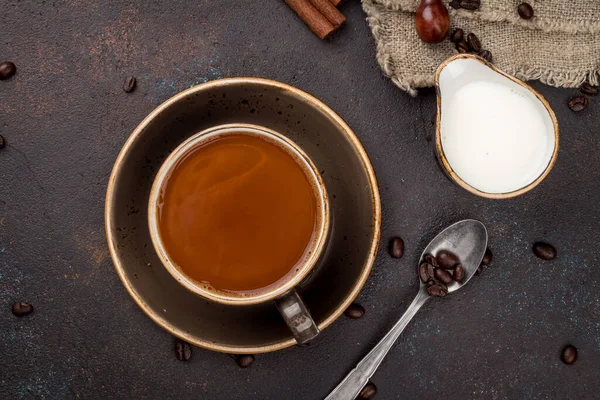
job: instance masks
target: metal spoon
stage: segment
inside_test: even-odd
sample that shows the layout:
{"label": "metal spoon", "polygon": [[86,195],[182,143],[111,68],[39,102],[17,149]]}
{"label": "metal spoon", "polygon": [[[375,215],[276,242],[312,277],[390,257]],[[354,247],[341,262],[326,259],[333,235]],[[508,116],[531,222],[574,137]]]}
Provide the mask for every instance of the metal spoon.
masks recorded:
{"label": "metal spoon", "polygon": [[[448,293],[458,290],[468,282],[474,274],[482,261],[487,245],[488,237],[486,227],[479,221],[468,219],[456,223],[450,226],[437,235],[424,250],[419,261],[419,266],[423,261],[425,256],[430,254],[436,256],[439,250],[448,250],[457,255],[465,269],[465,276],[462,282],[453,282],[448,285]],[[421,307],[431,297],[426,290],[426,284],[421,282],[419,292],[405,313],[395,325],[373,349],[346,377],[329,395],[325,400],[354,400],[373,375],[386,355],[410,321]]]}

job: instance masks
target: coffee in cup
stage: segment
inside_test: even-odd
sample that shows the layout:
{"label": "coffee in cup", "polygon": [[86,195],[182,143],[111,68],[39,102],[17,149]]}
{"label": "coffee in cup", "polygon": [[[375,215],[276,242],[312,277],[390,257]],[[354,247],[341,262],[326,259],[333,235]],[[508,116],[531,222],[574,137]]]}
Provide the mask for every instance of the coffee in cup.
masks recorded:
{"label": "coffee in cup", "polygon": [[152,240],[159,256],[171,274],[188,289],[210,300],[231,305],[253,304],[275,299],[287,323],[293,331],[303,327],[307,332],[295,336],[299,342],[307,342],[319,332],[294,288],[314,267],[324,246],[329,228],[329,214],[326,190],[318,171],[305,153],[293,142],[279,134],[261,127],[237,124],[216,127],[193,136],[178,147],[166,160],[157,175],[150,195],[149,221]]}

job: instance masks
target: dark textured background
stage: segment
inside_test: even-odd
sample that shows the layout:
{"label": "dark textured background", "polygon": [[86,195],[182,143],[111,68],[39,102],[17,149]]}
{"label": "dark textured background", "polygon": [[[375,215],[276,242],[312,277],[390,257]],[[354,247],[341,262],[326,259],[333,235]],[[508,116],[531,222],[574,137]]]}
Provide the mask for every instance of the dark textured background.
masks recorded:
{"label": "dark textured background", "polygon": [[[512,201],[493,201],[477,198],[452,185],[438,170],[430,146],[436,102],[431,89],[413,99],[393,86],[377,67],[373,40],[358,1],[351,0],[342,9],[350,22],[331,41],[319,41],[280,0],[247,1],[185,0],[120,1],[98,0],[3,0],[0,15],[0,59],[15,61],[19,72],[11,80],[0,82],[0,131],[9,144],[0,154],[0,342],[0,398],[261,399],[322,399],[404,312],[418,289],[414,263],[427,240],[448,224],[466,216],[482,220],[489,227],[494,264],[460,292],[445,299],[431,301],[420,311],[373,378],[379,389],[377,399],[559,399],[600,398],[600,284],[598,277],[600,163],[599,146],[600,98],[593,99],[588,110],[576,115],[564,105],[577,91],[534,84],[551,103],[561,124],[561,149],[556,166],[545,182],[532,192]],[[113,269],[105,241],[103,215],[106,184],[117,153],[134,127],[156,106],[181,90],[208,80],[235,76],[261,76],[292,84],[319,97],[346,119],[365,145],[375,167],[381,188],[383,210],[382,245],[374,270],[359,299],[368,311],[360,321],[342,318],[324,332],[320,341],[309,348],[295,348],[258,356],[251,368],[242,371],[229,356],[196,348],[187,364],[175,360],[172,337],[153,323],[130,299]],[[551,263],[535,259],[529,247],[540,238],[556,245],[560,257]],[[399,261],[388,258],[386,241],[396,234],[405,238],[408,253]],[[579,361],[572,367],[560,363],[560,349],[569,342],[579,348]],[[33,302],[36,313],[20,319],[10,314],[11,303],[20,300]],[[138,76],[138,90],[128,95],[121,90],[126,75]]]}

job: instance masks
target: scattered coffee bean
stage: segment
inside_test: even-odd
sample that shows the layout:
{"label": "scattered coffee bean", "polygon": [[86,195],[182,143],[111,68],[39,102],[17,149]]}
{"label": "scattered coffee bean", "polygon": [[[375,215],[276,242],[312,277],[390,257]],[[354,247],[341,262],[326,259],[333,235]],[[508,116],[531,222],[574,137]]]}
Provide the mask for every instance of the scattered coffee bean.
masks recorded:
{"label": "scattered coffee bean", "polygon": [[463,266],[459,264],[455,267],[453,272],[452,279],[457,282],[462,282],[465,276],[465,270]]}
{"label": "scattered coffee bean", "polygon": [[433,267],[437,267],[438,265],[437,260],[434,256],[430,255],[427,255],[424,257],[424,261],[432,265]]}
{"label": "scattered coffee bean", "polygon": [[16,316],[21,317],[29,314],[33,312],[34,310],[33,306],[31,304],[24,302],[15,302],[12,306],[12,313]]}
{"label": "scattered coffee bean", "polygon": [[352,303],[345,311],[345,315],[350,318],[353,319],[358,319],[364,316],[365,312],[365,310],[360,304],[356,303]]}
{"label": "scattered coffee bean", "polygon": [[453,31],[450,37],[450,41],[454,43],[458,43],[459,42],[463,39],[464,35],[464,31],[462,29],[458,28]]}
{"label": "scattered coffee bean", "polygon": [[481,4],[481,0],[459,0],[460,8],[473,11],[479,9]]}
{"label": "scattered coffee bean", "polygon": [[533,247],[533,251],[536,256],[542,259],[547,261],[555,259],[557,256],[557,250],[551,245],[547,243],[543,242],[536,242]]}
{"label": "scattered coffee bean", "polygon": [[394,258],[398,258],[398,259],[402,257],[404,253],[404,243],[403,239],[399,237],[394,237],[390,242],[389,248],[389,252],[390,256]]}
{"label": "scattered coffee bean", "polygon": [[0,63],[0,80],[4,80],[8,79],[14,75],[16,71],[16,67],[14,63],[7,61]]}
{"label": "scattered coffee bean", "polygon": [[133,76],[128,76],[125,80],[123,86],[123,90],[127,93],[131,92],[135,89],[136,83],[136,78]]}
{"label": "scattered coffee bean", "polygon": [[448,269],[452,269],[456,265],[460,263],[460,261],[457,256],[453,253],[447,250],[441,250],[437,253],[436,257],[438,264],[441,268]]}
{"label": "scattered coffee bean", "polygon": [[434,266],[426,262],[425,262],[420,265],[419,270],[419,275],[421,280],[425,283],[426,283],[434,278]]}
{"label": "scattered coffee bean", "polygon": [[492,54],[490,51],[486,50],[483,50],[478,53],[479,56],[489,62],[492,62],[493,58]]}
{"label": "scattered coffee bean", "polygon": [[588,99],[582,96],[579,96],[572,99],[568,102],[568,107],[574,112],[580,112],[584,110],[587,107],[588,103]]}
{"label": "scattered coffee bean", "polygon": [[453,0],[449,2],[449,6],[455,9],[460,9],[460,2],[457,0]]}
{"label": "scattered coffee bean", "polygon": [[452,282],[452,275],[447,271],[441,268],[437,268],[435,271],[435,278],[447,285],[448,284]]}
{"label": "scattered coffee bean", "polygon": [[446,296],[447,292],[447,288],[445,284],[441,283],[435,283],[434,281],[430,281],[426,289],[428,293],[432,296],[437,297],[442,297]]}
{"label": "scattered coffee bean", "polygon": [[492,263],[493,255],[490,249],[488,248],[487,248],[484,254],[481,264],[485,265],[486,266],[490,265]]}
{"label": "scattered coffee bean", "polygon": [[455,44],[456,50],[460,53],[468,53],[470,49],[469,48],[468,44],[464,39]]}
{"label": "scattered coffee bean", "polygon": [[176,358],[180,361],[187,361],[190,359],[191,355],[191,347],[188,343],[178,340],[175,345],[175,350]]}
{"label": "scattered coffee bean", "polygon": [[575,363],[577,359],[577,350],[573,345],[569,345],[564,348],[562,353],[561,358],[564,363],[568,365],[571,365]]}
{"label": "scattered coffee bean", "polygon": [[587,82],[584,82],[580,87],[580,91],[585,94],[591,96],[597,96],[599,93],[599,88],[594,86],[593,86]]}
{"label": "scattered coffee bean", "polygon": [[247,368],[253,363],[255,359],[254,355],[238,355],[240,356],[236,356],[236,362],[240,368]]}
{"label": "scattered coffee bean", "polygon": [[484,266],[485,265],[481,264],[476,271],[475,274],[477,276],[481,274],[483,272]]}
{"label": "scattered coffee bean", "polygon": [[363,400],[369,400],[373,398],[376,394],[377,393],[377,389],[375,385],[371,382],[370,382],[365,385],[365,386],[361,391],[358,396],[358,399]]}
{"label": "scattered coffee bean", "polygon": [[531,5],[527,3],[521,3],[517,8],[518,13],[521,18],[527,20],[531,19],[534,15],[534,11]]}
{"label": "scattered coffee bean", "polygon": [[1,134],[0,137],[0,149],[2,149],[6,146],[6,142],[3,136]]}
{"label": "scattered coffee bean", "polygon": [[481,43],[478,37],[473,33],[469,33],[467,36],[467,42],[469,46],[470,49],[475,52],[479,53],[482,49]]}

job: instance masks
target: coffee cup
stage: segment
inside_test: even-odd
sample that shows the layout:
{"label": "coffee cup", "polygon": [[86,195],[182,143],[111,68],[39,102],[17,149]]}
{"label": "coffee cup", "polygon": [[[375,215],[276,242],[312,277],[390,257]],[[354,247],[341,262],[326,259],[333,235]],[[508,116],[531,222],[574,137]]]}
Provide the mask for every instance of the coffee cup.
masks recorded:
{"label": "coffee cup", "polygon": [[316,167],[306,153],[294,142],[273,130],[249,124],[227,124],[213,127],[193,135],[177,147],[166,159],[157,173],[149,197],[148,218],[151,240],[158,256],[167,271],[188,290],[212,302],[243,307],[273,300],[298,344],[308,343],[318,335],[319,330],[296,289],[314,269],[325,247],[330,227],[329,203],[326,188]]}

